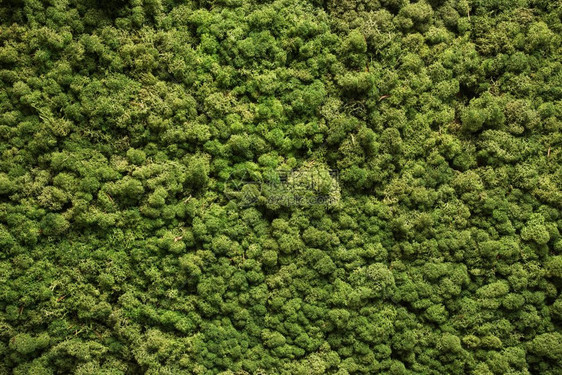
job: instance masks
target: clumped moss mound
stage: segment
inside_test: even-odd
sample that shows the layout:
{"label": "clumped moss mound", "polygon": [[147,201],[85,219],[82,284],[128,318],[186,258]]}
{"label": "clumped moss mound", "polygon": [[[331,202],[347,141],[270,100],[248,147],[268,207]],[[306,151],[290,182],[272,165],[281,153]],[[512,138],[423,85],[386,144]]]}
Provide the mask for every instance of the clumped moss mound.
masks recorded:
{"label": "clumped moss mound", "polygon": [[478,374],[562,374],[562,3],[544,0],[278,0],[272,1],[208,0],[1,0],[0,15],[0,374]]}

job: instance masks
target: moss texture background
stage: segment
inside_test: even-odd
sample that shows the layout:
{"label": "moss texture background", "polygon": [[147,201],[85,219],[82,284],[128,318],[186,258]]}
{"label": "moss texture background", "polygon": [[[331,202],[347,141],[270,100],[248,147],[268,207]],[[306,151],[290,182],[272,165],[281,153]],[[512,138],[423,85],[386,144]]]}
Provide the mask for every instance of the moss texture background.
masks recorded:
{"label": "moss texture background", "polygon": [[[132,0],[0,0],[0,374],[307,374],[562,374],[562,3],[543,0],[333,0],[217,1]],[[284,199],[299,195],[332,197],[321,204]],[[313,172],[317,189],[296,189]]]}

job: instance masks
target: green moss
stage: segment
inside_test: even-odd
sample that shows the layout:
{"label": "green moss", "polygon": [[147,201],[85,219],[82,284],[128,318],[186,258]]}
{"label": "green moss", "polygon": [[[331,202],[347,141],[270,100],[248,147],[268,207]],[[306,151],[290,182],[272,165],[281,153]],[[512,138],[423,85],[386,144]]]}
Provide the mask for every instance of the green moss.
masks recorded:
{"label": "green moss", "polygon": [[470,1],[343,0],[199,1],[141,0],[50,2],[5,0],[0,8],[0,373],[22,374],[415,374],[561,374],[560,345],[562,258],[561,102],[562,88],[560,8],[556,2],[492,0]]}

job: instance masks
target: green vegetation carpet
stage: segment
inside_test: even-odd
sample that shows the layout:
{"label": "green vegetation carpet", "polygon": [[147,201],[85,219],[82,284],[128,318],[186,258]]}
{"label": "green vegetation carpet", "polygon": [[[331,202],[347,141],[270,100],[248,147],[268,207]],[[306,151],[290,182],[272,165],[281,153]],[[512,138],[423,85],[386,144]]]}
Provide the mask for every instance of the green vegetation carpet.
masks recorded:
{"label": "green vegetation carpet", "polygon": [[391,374],[562,375],[562,3],[558,0],[251,0],[0,0],[0,375],[242,374]]}

